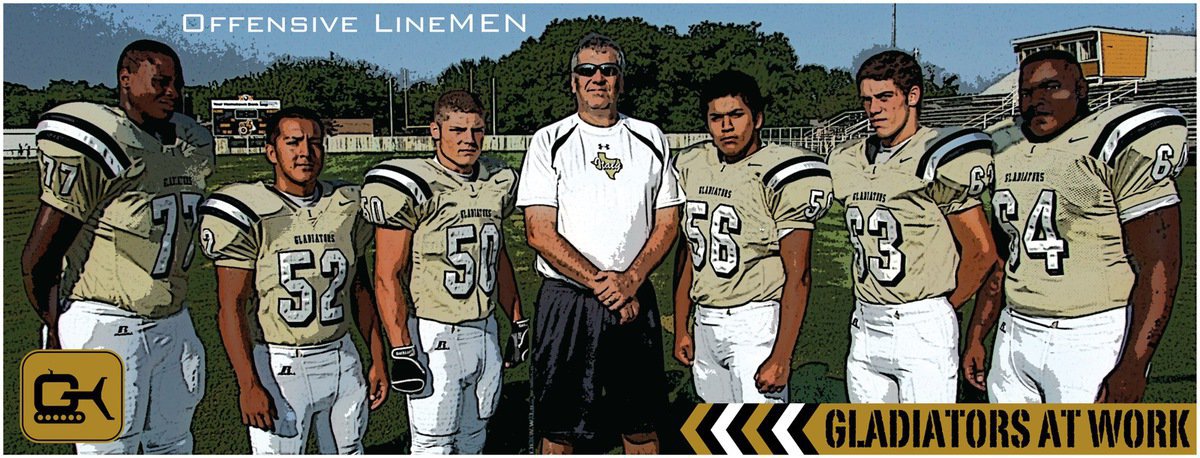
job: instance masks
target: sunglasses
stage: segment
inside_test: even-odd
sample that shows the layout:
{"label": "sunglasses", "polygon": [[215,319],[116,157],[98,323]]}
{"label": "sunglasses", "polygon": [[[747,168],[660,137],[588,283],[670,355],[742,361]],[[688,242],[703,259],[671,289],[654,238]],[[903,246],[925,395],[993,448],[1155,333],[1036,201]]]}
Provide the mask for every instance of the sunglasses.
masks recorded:
{"label": "sunglasses", "polygon": [[613,63],[607,63],[598,65],[589,63],[585,64],[581,64],[574,67],[573,72],[578,75],[584,77],[592,77],[599,70],[602,75],[606,77],[610,77],[618,75],[621,73],[621,67]]}

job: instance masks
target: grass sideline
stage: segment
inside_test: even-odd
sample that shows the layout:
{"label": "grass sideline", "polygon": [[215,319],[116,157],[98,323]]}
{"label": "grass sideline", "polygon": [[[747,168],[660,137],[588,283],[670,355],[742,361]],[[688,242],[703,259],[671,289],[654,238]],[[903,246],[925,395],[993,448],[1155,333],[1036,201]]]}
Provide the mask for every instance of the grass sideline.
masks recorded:
{"label": "grass sideline", "polygon": [[[813,290],[794,358],[790,386],[792,400],[799,402],[845,402],[844,361],[848,347],[848,318],[853,307],[849,271],[851,249],[842,224],[842,208],[836,204],[818,226],[813,246]],[[38,204],[36,163],[29,162],[4,165],[4,219],[8,230],[4,233],[4,371],[4,453],[73,454],[72,446],[33,444],[23,437],[19,423],[19,359],[38,346],[41,326],[26,299],[21,281],[20,254]],[[189,297],[193,319],[207,354],[207,392],[197,411],[193,425],[197,454],[249,453],[248,435],[238,412],[236,383],[219,338],[216,317],[215,280],[211,262],[198,254],[191,270]],[[1173,316],[1152,365],[1146,401],[1195,403],[1196,330],[1195,169],[1189,167],[1178,183],[1183,201],[1183,271]],[[490,424],[486,453],[528,453],[529,363],[506,372],[500,411]],[[672,253],[652,276],[664,321],[664,359],[669,387],[670,411],[674,417],[686,416],[698,400],[693,392],[690,372],[671,357],[673,312],[671,297]],[[408,432],[403,398],[392,392],[385,406],[371,414],[365,444],[368,453],[402,453],[408,450]],[[534,255],[524,241],[524,225],[519,215],[506,220],[504,230],[521,292],[523,310],[530,317],[540,281],[533,267]],[[221,156],[208,191],[233,181],[270,180],[271,170],[263,156]],[[393,155],[329,155],[323,178],[358,182],[369,167]],[[676,431],[662,431],[665,452],[690,453]],[[490,154],[519,169],[521,153]],[[987,400],[964,388],[959,395],[963,402]],[[600,445],[599,451],[611,450],[615,443]],[[506,320],[501,320],[502,337],[507,335]],[[966,305],[961,316],[969,316],[971,305]]]}

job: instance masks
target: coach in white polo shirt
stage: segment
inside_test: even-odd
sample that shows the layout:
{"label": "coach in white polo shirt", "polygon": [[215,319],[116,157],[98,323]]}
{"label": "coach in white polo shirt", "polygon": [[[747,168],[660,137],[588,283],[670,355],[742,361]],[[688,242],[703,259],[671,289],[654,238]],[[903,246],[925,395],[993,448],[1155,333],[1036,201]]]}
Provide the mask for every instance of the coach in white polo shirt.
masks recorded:
{"label": "coach in white polo shirt", "polygon": [[616,103],[623,86],[624,55],[615,41],[597,34],[588,34],[580,42],[571,58],[571,87],[577,101],[577,113],[536,132],[524,161],[516,204],[524,208],[528,243],[538,253],[537,270],[545,278],[537,300],[532,375],[535,428],[543,453],[572,453],[577,442],[593,439],[601,430],[621,433],[626,453],[658,453],[656,427],[667,407],[659,313],[648,275],[662,260],[676,238],[681,193],[668,164],[669,146],[659,127],[619,114]]}

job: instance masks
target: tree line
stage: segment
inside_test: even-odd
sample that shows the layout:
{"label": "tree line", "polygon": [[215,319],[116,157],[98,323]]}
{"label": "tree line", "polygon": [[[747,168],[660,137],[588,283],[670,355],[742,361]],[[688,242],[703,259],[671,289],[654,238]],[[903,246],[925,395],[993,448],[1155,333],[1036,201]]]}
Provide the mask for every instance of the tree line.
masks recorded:
{"label": "tree line", "polygon": [[[759,22],[743,24],[701,22],[681,33],[672,26],[654,26],[639,18],[593,17],[553,20],[539,37],[526,39],[516,50],[499,58],[464,59],[426,80],[411,82],[407,92],[409,124],[428,125],[436,96],[448,89],[470,89],[482,97],[491,128],[492,78],[495,83],[496,134],[527,134],[574,111],[574,100],[569,88],[569,58],[581,36],[594,31],[616,38],[626,54],[625,91],[620,105],[623,113],[658,123],[667,132],[697,132],[705,129],[698,114],[698,85],[721,70],[735,68],[756,77],[768,101],[766,126],[801,126],[859,106],[853,71],[816,65],[801,65],[788,38],[781,33],[764,33]],[[281,99],[285,105],[309,107],[330,118],[373,118],[376,134],[386,136],[389,124],[388,85],[394,83],[393,114],[397,134],[421,132],[404,132],[402,78],[366,61],[352,61],[332,54],[327,57],[283,57],[270,64],[264,71],[185,88],[187,111],[208,122],[210,99],[232,99],[244,93],[259,99]],[[41,113],[62,102],[81,100],[115,105],[116,90],[104,85],[59,80],[39,90],[5,81],[5,127],[32,127]],[[926,64],[934,78],[925,82],[928,96],[958,95],[957,78],[932,64]]]}

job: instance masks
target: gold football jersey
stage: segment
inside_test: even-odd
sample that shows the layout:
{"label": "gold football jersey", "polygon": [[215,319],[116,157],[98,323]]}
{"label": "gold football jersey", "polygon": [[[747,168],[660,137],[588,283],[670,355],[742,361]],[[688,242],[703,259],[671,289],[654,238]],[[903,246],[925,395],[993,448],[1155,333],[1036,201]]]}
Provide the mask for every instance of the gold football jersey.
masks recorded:
{"label": "gold football jersey", "polygon": [[676,172],[687,199],[682,224],[690,249],[693,272],[690,296],[696,303],[711,307],[734,307],[754,301],[781,300],[784,279],[779,240],[791,230],[813,230],[815,222],[826,212],[831,198],[830,172],[823,159],[809,151],[770,144],[737,163],[727,164],[712,143],[680,153],[676,160]]}
{"label": "gold football jersey", "polygon": [[171,315],[182,309],[186,295],[188,271],[194,254],[193,233],[198,221],[197,208],[202,200],[207,178],[215,167],[212,136],[192,119],[177,113],[170,119],[175,130],[161,134],[163,139],[135,125],[121,109],[77,101],[55,107],[40,118],[37,130],[41,194],[40,201],[85,223],[67,253],[59,296],[67,300],[84,300],[108,303],[151,319]]}
{"label": "gold football jersey", "polygon": [[351,283],[373,235],[373,228],[360,217],[360,186],[320,180],[318,192],[321,197],[312,205],[300,206],[272,186],[264,183],[236,183],[225,186],[213,193],[201,206],[201,249],[217,266],[253,270],[256,293],[254,311],[260,329],[254,332],[256,339],[271,344],[302,346],[322,344],[341,338],[349,328],[353,304]]}
{"label": "gold football jersey", "polygon": [[881,148],[876,136],[847,143],[835,150],[828,159],[836,199],[845,206],[845,219],[854,251],[852,271],[856,299],[873,304],[901,304],[947,294],[955,288],[959,254],[946,215],[966,210],[981,204],[979,197],[988,186],[993,169],[991,155],[992,142],[986,134],[976,129],[920,127],[918,131],[885,161],[879,164],[874,161]]}
{"label": "gold football jersey", "polygon": [[499,250],[503,245],[502,221],[513,211],[517,179],[516,173],[495,159],[480,157],[472,176],[464,176],[448,170],[433,158],[388,160],[377,165],[366,174],[362,200],[363,213],[369,222],[385,227],[409,229],[413,231],[410,276],[406,285],[416,317],[452,324],[484,318],[491,314],[497,285],[497,263]]}
{"label": "gold football jersey", "polygon": [[1009,237],[996,243],[1008,250],[1005,290],[1008,305],[1022,314],[1050,317],[1078,317],[1127,305],[1135,278],[1123,248],[1122,223],[1180,201],[1174,181],[1186,164],[1187,123],[1179,111],[1160,105],[1131,104],[1116,106],[1087,116],[1051,139],[1040,142],[1029,141],[1017,122],[1010,120],[994,127],[996,178],[992,197],[994,223]]}

